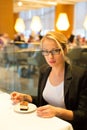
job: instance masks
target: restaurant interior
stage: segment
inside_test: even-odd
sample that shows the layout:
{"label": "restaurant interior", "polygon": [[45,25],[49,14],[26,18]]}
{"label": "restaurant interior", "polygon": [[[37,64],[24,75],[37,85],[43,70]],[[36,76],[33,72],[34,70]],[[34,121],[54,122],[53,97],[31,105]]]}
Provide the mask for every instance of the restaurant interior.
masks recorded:
{"label": "restaurant interior", "polygon": [[76,64],[80,66],[81,67],[87,68],[87,0],[5,0],[1,0],[0,3],[0,57],[0,90],[3,91],[7,91],[5,92],[10,93],[13,91],[17,91],[29,94],[36,96],[37,94],[38,85],[39,71],[41,65],[46,64],[44,57],[41,55],[40,46],[41,39],[48,31],[53,30],[60,31],[64,33],[68,40],[68,50],[67,57],[71,60],[72,64]]}

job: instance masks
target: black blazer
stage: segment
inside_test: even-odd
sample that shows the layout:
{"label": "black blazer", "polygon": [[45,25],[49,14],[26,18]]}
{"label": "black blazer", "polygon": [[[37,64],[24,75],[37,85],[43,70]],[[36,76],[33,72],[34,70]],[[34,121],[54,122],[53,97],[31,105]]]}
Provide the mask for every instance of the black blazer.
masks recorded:
{"label": "black blazer", "polygon": [[[81,68],[80,68],[76,66],[72,66],[66,63],[65,64],[65,68],[64,85],[64,97],[66,109],[72,110],[74,115],[74,118],[72,122],[71,122],[74,128],[74,130],[87,130],[87,72]],[[52,68],[47,65],[41,68],[39,81],[38,88],[37,105],[40,106],[47,104],[47,102],[43,99],[42,95],[43,91],[44,88],[48,77],[51,70],[51,69]]]}

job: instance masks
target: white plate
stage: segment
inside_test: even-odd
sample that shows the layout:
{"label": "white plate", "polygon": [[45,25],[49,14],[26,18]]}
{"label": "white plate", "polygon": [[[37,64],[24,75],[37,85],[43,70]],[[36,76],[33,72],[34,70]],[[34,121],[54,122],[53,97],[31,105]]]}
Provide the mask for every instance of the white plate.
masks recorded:
{"label": "white plate", "polygon": [[37,107],[36,106],[35,104],[29,103],[28,106],[29,104],[29,109],[26,111],[20,110],[20,103],[16,104],[14,107],[14,111],[20,113],[29,113],[35,111]]}

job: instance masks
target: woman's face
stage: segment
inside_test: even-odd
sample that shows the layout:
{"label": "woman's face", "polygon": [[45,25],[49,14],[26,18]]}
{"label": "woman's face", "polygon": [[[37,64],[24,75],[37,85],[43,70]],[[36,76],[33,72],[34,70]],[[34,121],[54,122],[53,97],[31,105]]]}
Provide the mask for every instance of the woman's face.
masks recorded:
{"label": "woman's face", "polygon": [[42,44],[42,52],[45,58],[47,63],[52,67],[55,67],[59,65],[64,63],[64,57],[60,48],[56,42],[54,40],[50,39],[45,39]]}

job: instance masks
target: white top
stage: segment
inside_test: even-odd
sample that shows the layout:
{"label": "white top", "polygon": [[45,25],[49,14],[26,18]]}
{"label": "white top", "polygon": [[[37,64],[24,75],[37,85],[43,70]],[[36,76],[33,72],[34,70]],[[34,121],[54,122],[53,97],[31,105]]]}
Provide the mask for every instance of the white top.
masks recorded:
{"label": "white top", "polygon": [[57,117],[49,118],[44,118],[38,117],[36,111],[24,114],[22,113],[18,113],[14,111],[14,107],[16,106],[12,105],[12,102],[10,98],[10,95],[6,93],[0,93],[0,130],[73,130],[72,125],[69,123]]}
{"label": "white top", "polygon": [[50,82],[48,77],[48,79],[46,85],[43,92],[43,97],[49,104],[60,107],[65,108],[64,97],[64,82],[62,82],[57,86],[53,86]]}

